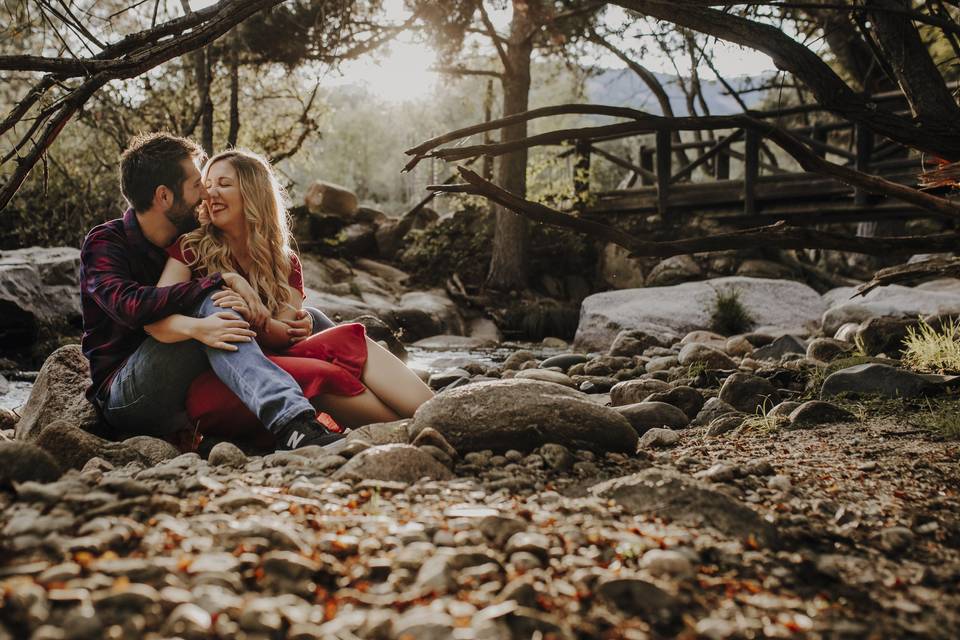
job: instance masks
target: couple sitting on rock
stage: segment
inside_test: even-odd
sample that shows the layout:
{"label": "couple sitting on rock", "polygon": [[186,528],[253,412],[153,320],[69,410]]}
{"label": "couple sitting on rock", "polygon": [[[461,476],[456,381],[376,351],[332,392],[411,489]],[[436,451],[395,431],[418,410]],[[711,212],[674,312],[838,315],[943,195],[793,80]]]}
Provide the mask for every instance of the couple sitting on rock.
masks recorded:
{"label": "couple sitting on rock", "polygon": [[397,358],[367,338],[362,324],[335,325],[319,310],[302,307],[304,294],[301,264],[292,248],[284,194],[269,163],[257,154],[241,150],[226,151],[207,160],[200,171],[203,151],[190,140],[163,133],[138,136],[120,158],[121,191],[131,207],[122,216],[91,229],[82,247],[80,280],[84,323],[82,350],[90,362],[92,383],[88,396],[118,436],[140,434],[167,438],[185,448],[207,451],[218,440],[245,442],[258,449],[287,450],[312,445],[338,450],[344,444],[342,428],[409,417],[433,392]]}

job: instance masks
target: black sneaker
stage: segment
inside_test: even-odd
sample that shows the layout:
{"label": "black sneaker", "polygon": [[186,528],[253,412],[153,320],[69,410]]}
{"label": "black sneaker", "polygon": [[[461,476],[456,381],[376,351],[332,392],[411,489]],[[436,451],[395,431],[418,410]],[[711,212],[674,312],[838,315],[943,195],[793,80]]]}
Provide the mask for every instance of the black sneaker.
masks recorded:
{"label": "black sneaker", "polygon": [[287,451],[313,445],[318,445],[332,453],[336,453],[346,446],[345,436],[340,433],[331,432],[318,422],[313,414],[305,413],[295,417],[276,431],[275,451]]}

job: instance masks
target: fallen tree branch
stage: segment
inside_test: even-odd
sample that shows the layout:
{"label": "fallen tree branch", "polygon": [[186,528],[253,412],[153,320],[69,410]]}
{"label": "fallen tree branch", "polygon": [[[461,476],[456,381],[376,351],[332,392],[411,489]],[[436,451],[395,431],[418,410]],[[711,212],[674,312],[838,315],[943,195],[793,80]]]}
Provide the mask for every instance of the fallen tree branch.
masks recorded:
{"label": "fallen tree branch", "polygon": [[859,286],[853,297],[861,296],[878,287],[893,284],[907,285],[940,278],[960,277],[960,258],[935,258],[926,261],[893,266],[879,270],[870,281]]}
{"label": "fallen tree branch", "polygon": [[459,166],[458,171],[467,184],[429,186],[430,191],[471,194],[482,196],[520,215],[536,222],[568,229],[626,248],[634,256],[668,257],[704,252],[754,248],[759,245],[770,248],[793,249],[817,248],[877,255],[905,254],[938,251],[953,251],[960,240],[960,233],[946,233],[923,236],[876,237],[867,238],[797,227],[789,227],[782,221],[772,225],[696,238],[667,241],[648,241],[607,225],[560,212],[544,205],[526,200],[500,188],[468,169]]}

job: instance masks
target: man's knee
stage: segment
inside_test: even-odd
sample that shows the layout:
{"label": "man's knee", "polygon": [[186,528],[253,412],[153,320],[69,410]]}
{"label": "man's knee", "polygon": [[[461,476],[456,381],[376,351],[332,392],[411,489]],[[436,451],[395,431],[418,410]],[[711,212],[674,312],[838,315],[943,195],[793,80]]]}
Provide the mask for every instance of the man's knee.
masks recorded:
{"label": "man's knee", "polygon": [[198,305],[193,316],[199,318],[205,318],[220,313],[228,313],[238,319],[243,319],[239,313],[231,309],[218,306],[213,299],[214,295],[223,289],[215,289],[210,291]]}

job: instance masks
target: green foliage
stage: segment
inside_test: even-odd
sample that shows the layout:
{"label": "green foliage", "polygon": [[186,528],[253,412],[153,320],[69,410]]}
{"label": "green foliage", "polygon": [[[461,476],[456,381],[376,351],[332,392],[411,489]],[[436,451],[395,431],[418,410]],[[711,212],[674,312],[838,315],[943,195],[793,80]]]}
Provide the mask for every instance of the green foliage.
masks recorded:
{"label": "green foliage", "polygon": [[493,230],[489,215],[483,208],[470,206],[442,219],[427,229],[412,231],[407,236],[414,238],[400,257],[401,267],[410,272],[415,282],[433,286],[442,285],[445,280],[456,272],[464,282],[475,283],[482,282],[488,269],[491,252],[490,248]]}
{"label": "green foliage", "polygon": [[922,321],[918,328],[907,327],[908,336],[904,341],[904,352],[901,360],[903,364],[917,371],[933,373],[955,373],[960,372],[960,321],[954,320],[943,326],[939,331]]}
{"label": "green foliage", "polygon": [[720,290],[715,290],[715,298],[711,312],[710,325],[713,331],[728,336],[747,332],[753,327],[754,321],[740,300],[740,290],[733,288],[727,288]]}
{"label": "green foliage", "polygon": [[891,419],[906,427],[919,428],[948,439],[960,439],[960,413],[957,396],[952,394],[934,398],[906,398],[862,397],[852,400],[841,397],[836,400],[837,404],[849,411],[860,421],[879,418]]}

